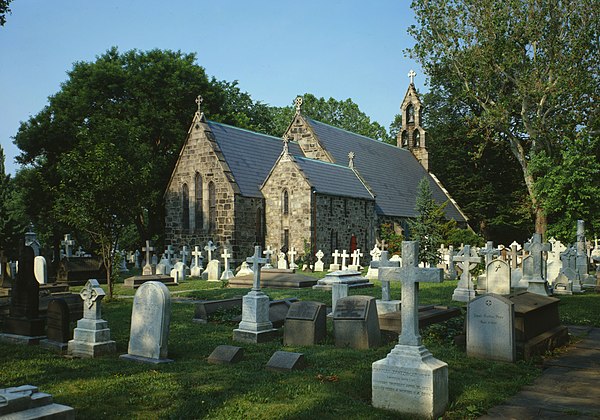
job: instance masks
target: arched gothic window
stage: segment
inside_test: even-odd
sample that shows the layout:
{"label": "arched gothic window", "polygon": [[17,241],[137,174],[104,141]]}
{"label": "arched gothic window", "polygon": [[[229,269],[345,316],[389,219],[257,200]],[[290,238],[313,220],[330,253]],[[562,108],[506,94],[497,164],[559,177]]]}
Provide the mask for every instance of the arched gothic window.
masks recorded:
{"label": "arched gothic window", "polygon": [[202,178],[200,173],[196,172],[195,177],[195,228],[196,232],[202,231],[203,225],[203,217],[202,198],[203,200],[202,193]]}
{"label": "arched gothic window", "polygon": [[187,184],[184,183],[182,187],[182,229],[185,231],[189,231],[190,224],[189,199],[189,190]]}
{"label": "arched gothic window", "polygon": [[209,205],[209,232],[215,232],[217,225],[217,209],[216,188],[214,182],[210,181],[208,185]]}
{"label": "arched gothic window", "polygon": [[420,147],[420,133],[418,129],[414,129],[416,130],[413,133],[413,139],[414,147]]}
{"label": "arched gothic window", "polygon": [[283,190],[282,199],[282,210],[284,215],[288,215],[289,213],[289,194],[287,189],[285,189]]}
{"label": "arched gothic window", "polygon": [[402,139],[402,147],[408,147],[408,133],[405,129],[402,133],[401,137]]}

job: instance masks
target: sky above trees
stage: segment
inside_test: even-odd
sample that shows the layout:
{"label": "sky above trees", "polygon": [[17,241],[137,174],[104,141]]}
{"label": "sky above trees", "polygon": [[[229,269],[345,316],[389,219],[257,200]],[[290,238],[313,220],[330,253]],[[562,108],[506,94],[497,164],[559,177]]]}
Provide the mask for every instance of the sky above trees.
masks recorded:
{"label": "sky above trees", "polygon": [[[407,72],[414,68],[418,75],[414,82],[421,91],[425,90],[425,77],[417,64],[404,56],[403,51],[415,43],[407,34],[407,27],[415,22],[410,2],[387,0],[368,5],[357,0],[323,2],[312,0],[297,3],[276,1],[242,2],[175,1],[171,2],[106,0],[99,2],[87,2],[60,0],[52,2],[32,1],[13,1],[5,26],[0,27],[0,91],[0,144],[5,148],[7,172],[14,173],[17,168],[12,160],[18,151],[12,143],[20,122],[37,113],[46,105],[48,96],[57,93],[75,61],[92,61],[115,45],[122,51],[136,48],[143,51],[155,48],[168,49],[197,54],[197,63],[205,68],[208,75],[227,81],[238,80],[241,89],[251,94],[253,99],[275,106],[289,106],[297,94],[309,92],[319,97],[350,98],[371,118],[387,128],[397,113],[408,84]],[[190,103],[190,119],[196,104]]]}

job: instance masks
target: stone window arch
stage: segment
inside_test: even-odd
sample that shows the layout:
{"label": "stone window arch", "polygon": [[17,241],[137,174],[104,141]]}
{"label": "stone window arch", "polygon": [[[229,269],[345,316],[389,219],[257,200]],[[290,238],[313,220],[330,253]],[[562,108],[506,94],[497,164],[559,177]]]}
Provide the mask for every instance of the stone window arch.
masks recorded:
{"label": "stone window arch", "polygon": [[413,133],[413,141],[414,147],[420,147],[420,133],[418,129],[416,129]]}
{"label": "stone window arch", "polygon": [[289,215],[289,193],[287,189],[284,189],[282,193],[282,214],[285,215]]}
{"label": "stone window arch", "polygon": [[406,109],[406,114],[407,118],[406,119],[407,123],[415,123],[415,110],[413,104],[409,104]]}
{"label": "stone window arch", "polygon": [[182,230],[188,233],[190,226],[190,222],[189,199],[189,190],[188,186],[185,182],[182,186]]}
{"label": "stone window arch", "polygon": [[194,185],[195,191],[195,228],[196,232],[200,232],[203,228],[203,204],[202,177],[200,173],[196,172],[195,177]]}
{"label": "stone window arch", "polygon": [[217,227],[217,208],[216,187],[214,181],[210,181],[208,185],[208,192],[209,210],[208,214],[209,220],[209,230],[211,233],[215,231]]}
{"label": "stone window arch", "polygon": [[401,136],[401,141],[402,147],[408,147],[408,132],[405,130],[403,130]]}

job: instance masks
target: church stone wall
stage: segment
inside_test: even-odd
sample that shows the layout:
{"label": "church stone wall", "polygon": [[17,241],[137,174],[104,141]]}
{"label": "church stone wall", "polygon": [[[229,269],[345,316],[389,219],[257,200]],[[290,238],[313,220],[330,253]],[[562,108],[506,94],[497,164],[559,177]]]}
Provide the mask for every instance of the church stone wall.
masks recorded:
{"label": "church stone wall", "polygon": [[[235,231],[233,251],[233,262],[236,266],[242,263],[246,258],[254,254],[254,245],[261,245],[264,249],[264,233],[265,229],[264,212],[264,199],[260,198],[244,197],[240,195],[235,195]],[[256,225],[260,222],[260,226]]]}
{"label": "church stone wall", "polygon": [[[166,244],[172,244],[176,249],[180,249],[184,244],[191,247],[198,245],[202,250],[209,239],[219,246],[234,239],[234,196],[237,186],[230,181],[231,174],[223,160],[217,145],[212,138],[212,134],[206,125],[196,121],[182,152],[165,195],[165,236]],[[209,227],[209,184],[214,181],[215,189],[216,217],[216,229],[211,231]],[[202,222],[196,220],[196,195],[195,186],[196,172],[202,177]],[[189,229],[184,229],[183,224],[182,187],[185,182],[189,189]]]}
{"label": "church stone wall", "polygon": [[357,246],[364,255],[362,259],[369,259],[369,250],[373,248],[375,241],[376,217],[374,201],[355,198],[316,194],[316,215],[317,223],[315,252],[321,249],[325,255],[323,259],[326,265],[332,262],[331,254],[337,249],[341,252],[345,248],[349,254],[352,235],[356,236]]}
{"label": "church stone wall", "polygon": [[[294,247],[297,252],[296,258],[303,254],[304,240],[311,242],[312,223],[311,214],[311,199],[312,191],[310,186],[305,180],[303,175],[293,161],[278,161],[267,181],[261,190],[265,198],[266,230],[265,245],[279,251],[284,245],[285,229],[289,233],[289,248]],[[284,190],[288,191],[289,214],[284,214]]]}
{"label": "church stone wall", "polygon": [[298,142],[305,156],[309,158],[323,161],[333,163],[333,161],[322,146],[317,137],[313,132],[309,125],[301,115],[297,114],[294,119],[286,134],[291,137],[294,141]]}

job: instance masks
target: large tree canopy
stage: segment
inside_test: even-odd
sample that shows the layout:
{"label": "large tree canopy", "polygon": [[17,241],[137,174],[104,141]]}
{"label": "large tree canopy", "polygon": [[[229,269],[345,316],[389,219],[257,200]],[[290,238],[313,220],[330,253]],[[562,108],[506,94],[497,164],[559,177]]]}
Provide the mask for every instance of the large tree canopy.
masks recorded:
{"label": "large tree canopy", "polygon": [[461,98],[470,126],[491,141],[506,143],[519,165],[529,197],[532,213],[535,217],[536,231],[544,233],[546,228],[545,196],[536,185],[540,178],[547,175],[533,170],[530,163],[543,154],[544,158],[554,160],[559,164],[567,142],[581,138],[586,128],[596,128],[600,110],[597,105],[600,91],[599,63],[600,3],[594,0],[560,1],[509,0],[501,2],[494,0],[426,0],[412,2],[418,24],[409,30],[416,40],[416,46],[410,52],[411,56],[419,60],[431,79],[431,90],[444,89],[450,94]]}

